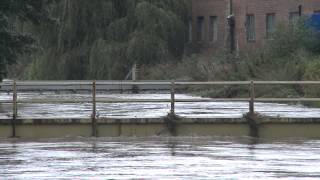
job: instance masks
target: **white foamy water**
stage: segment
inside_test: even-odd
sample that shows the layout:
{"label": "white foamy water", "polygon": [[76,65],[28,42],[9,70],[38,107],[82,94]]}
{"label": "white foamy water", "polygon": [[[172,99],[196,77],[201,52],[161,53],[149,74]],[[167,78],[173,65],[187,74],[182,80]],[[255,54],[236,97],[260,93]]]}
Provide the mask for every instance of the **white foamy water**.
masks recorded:
{"label": "white foamy water", "polygon": [[[176,114],[179,116],[193,118],[237,118],[248,112],[249,107],[248,102],[195,102],[189,103],[176,103]],[[97,113],[99,117],[126,118],[155,118],[167,115],[170,110],[170,103],[97,103]],[[52,104],[48,103],[46,104],[19,104],[18,109],[18,117],[23,118],[88,118],[91,114],[92,105],[89,103],[84,103],[66,104],[68,103]],[[310,108],[299,105],[291,105],[275,103],[255,103],[255,111],[263,115],[273,117],[308,118],[315,118],[320,117],[320,108]],[[22,100],[57,99],[77,99],[90,100],[91,96],[90,94],[65,94],[45,93],[41,94],[33,93],[19,93],[18,99]],[[96,98],[115,99],[170,99],[170,94],[98,94]],[[12,108],[10,104],[3,104],[0,119],[10,118],[12,115]],[[177,94],[175,99],[201,99],[201,97],[196,97],[191,95],[181,94]],[[13,98],[11,94],[0,93],[0,100],[9,100]]]}
{"label": "white foamy water", "polygon": [[97,138],[55,139],[33,140],[0,140],[0,179],[162,179],[233,179],[320,179],[320,140],[296,140],[266,141],[247,138],[191,137],[161,137],[139,138],[121,138]]}

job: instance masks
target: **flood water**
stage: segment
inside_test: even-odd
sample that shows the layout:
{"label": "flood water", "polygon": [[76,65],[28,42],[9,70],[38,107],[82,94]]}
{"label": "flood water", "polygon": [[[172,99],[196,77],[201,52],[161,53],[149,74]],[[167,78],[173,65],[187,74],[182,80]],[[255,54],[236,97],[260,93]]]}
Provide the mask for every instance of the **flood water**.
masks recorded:
{"label": "flood water", "polygon": [[[216,179],[220,180],[253,179],[320,179],[320,140],[297,139],[267,140],[244,137],[233,138],[229,137],[150,137],[146,138],[130,137],[106,138],[80,138],[46,139],[0,139],[0,179],[162,179]],[[199,102],[195,103],[176,103],[176,114],[185,117],[209,117],[232,118],[242,117],[248,110],[248,102]],[[90,117],[92,105],[88,103],[66,104],[18,104],[18,118],[86,118]],[[111,104],[97,103],[97,109],[99,117],[125,118],[150,118],[164,116],[170,111],[170,103],[115,103]],[[256,103],[255,110],[260,113],[267,116],[292,117],[306,118],[311,117],[320,117],[320,109],[314,108],[308,108],[301,105],[292,105],[273,103]],[[90,94],[20,93],[18,99],[26,100],[43,99],[90,99]],[[157,99],[170,98],[170,94],[98,94],[98,98],[123,99]],[[12,114],[12,104],[1,104],[0,119],[10,118]],[[200,99],[191,95],[179,94],[175,99]],[[0,100],[9,100],[13,98],[11,94],[0,93]]]}
{"label": "flood water", "polygon": [[[248,102],[193,102],[191,103],[176,103],[175,110],[177,116],[193,118],[240,118],[249,111],[249,106]],[[88,103],[45,103],[31,104],[23,103],[18,105],[18,118],[90,118],[92,111],[92,104]],[[97,113],[98,117],[117,118],[156,118],[167,115],[170,110],[170,103],[155,103],[149,102],[147,103],[97,103]],[[255,103],[255,111],[265,116],[276,117],[303,118],[320,118],[320,108],[310,108],[300,105],[293,105],[274,103]],[[67,93],[63,94],[49,93],[18,93],[18,100],[75,100],[91,100],[91,94],[73,94]],[[154,93],[136,94],[114,94],[102,93],[97,95],[97,98],[111,99],[115,100],[134,99],[170,99],[170,94],[158,94]],[[11,118],[12,114],[12,104],[3,104],[0,108],[0,119],[4,119]],[[203,99],[200,97],[184,94],[177,94],[175,99]],[[0,100],[12,100],[12,94],[0,93]]]}
{"label": "flood water", "polygon": [[304,179],[320,179],[320,140],[296,139],[272,140],[258,140],[246,137],[235,138],[225,137],[159,137],[139,138],[135,137],[103,138],[79,138],[73,139],[50,139],[32,140],[4,139],[0,140],[0,178],[5,179],[231,179]]}

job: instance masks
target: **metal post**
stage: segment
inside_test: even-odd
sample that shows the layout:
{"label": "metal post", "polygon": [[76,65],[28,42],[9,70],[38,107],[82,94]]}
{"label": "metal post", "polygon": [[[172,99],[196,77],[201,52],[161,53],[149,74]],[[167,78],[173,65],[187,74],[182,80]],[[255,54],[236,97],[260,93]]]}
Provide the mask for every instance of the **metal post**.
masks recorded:
{"label": "metal post", "polygon": [[171,107],[170,114],[173,115],[175,114],[175,82],[176,81],[172,80],[171,85]]}
{"label": "metal post", "polygon": [[255,94],[254,81],[251,81],[250,88],[250,98],[249,107],[249,111],[250,115],[254,115],[254,108]]}
{"label": "metal post", "polygon": [[232,15],[233,13],[233,0],[229,0],[229,15]]}
{"label": "metal post", "polygon": [[229,28],[230,44],[230,53],[233,53],[235,50],[235,19],[233,13],[233,0],[229,0],[229,15],[227,19],[228,19]]}
{"label": "metal post", "polygon": [[97,137],[97,128],[96,113],[96,81],[93,81],[92,86],[92,136]]}
{"label": "metal post", "polygon": [[136,72],[137,70],[137,64],[135,63],[132,68],[132,80],[135,81],[137,80]]}
{"label": "metal post", "polygon": [[302,15],[302,5],[299,5],[298,8],[299,17],[303,16]]}
{"label": "metal post", "polygon": [[16,126],[17,110],[17,89],[16,80],[14,80],[13,85],[13,112],[11,124],[12,126],[12,137],[16,137]]}

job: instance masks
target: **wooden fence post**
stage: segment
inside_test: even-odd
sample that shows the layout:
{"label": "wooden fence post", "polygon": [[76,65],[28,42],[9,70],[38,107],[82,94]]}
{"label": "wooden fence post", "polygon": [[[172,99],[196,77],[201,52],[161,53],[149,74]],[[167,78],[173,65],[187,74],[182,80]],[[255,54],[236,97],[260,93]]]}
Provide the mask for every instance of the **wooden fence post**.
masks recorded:
{"label": "wooden fence post", "polygon": [[254,108],[255,94],[254,81],[251,81],[250,86],[250,96],[249,109],[249,113],[250,115],[254,115]]}
{"label": "wooden fence post", "polygon": [[96,81],[93,81],[92,86],[92,116],[91,114],[92,120],[92,135],[93,137],[97,137],[97,127],[96,112]]}
{"label": "wooden fence post", "polygon": [[171,115],[175,115],[175,82],[173,79],[171,82],[171,106],[170,113]]}
{"label": "wooden fence post", "polygon": [[13,112],[11,124],[12,126],[12,137],[16,137],[16,125],[17,111],[18,107],[17,109],[17,89],[16,80],[14,80],[13,85]]}

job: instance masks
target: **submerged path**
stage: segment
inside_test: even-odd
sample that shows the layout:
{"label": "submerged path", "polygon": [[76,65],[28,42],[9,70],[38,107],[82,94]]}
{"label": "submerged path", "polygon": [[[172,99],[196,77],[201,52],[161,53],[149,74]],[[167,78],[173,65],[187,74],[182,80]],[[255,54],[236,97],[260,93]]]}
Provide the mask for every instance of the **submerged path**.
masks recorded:
{"label": "submerged path", "polygon": [[[194,102],[190,103],[183,102],[179,103],[176,103],[176,113],[178,116],[190,118],[241,118],[244,114],[248,112],[249,106],[248,102]],[[40,103],[36,104],[18,104],[18,118],[86,118],[90,117],[92,109],[92,103],[63,103],[57,104],[51,103]],[[97,103],[97,116],[103,118],[156,118],[166,116],[170,109],[170,103],[153,103]],[[320,108],[310,108],[300,105],[293,105],[274,103],[255,103],[255,111],[265,116],[271,117],[292,118],[320,118]],[[42,99],[46,100],[69,99],[90,99],[92,94],[74,94],[38,93],[18,93],[18,100],[37,100]],[[97,94],[97,98],[124,99],[159,99],[170,98],[170,94]],[[10,119],[12,115],[12,104],[2,104],[0,107],[0,119]],[[177,94],[175,99],[203,99],[199,97],[183,94]],[[0,100],[12,100],[12,94],[0,93]]]}

